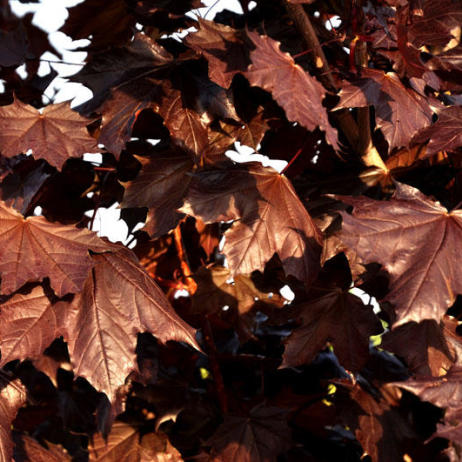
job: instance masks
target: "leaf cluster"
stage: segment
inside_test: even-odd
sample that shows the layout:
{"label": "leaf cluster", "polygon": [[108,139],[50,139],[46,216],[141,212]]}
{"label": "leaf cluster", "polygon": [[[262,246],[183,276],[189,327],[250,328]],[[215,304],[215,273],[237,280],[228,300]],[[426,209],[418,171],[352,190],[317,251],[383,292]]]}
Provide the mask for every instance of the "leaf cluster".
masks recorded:
{"label": "leaf cluster", "polygon": [[[4,81],[0,109],[0,461],[286,461],[462,461],[462,343],[461,332],[462,156],[461,3],[456,0],[240,0],[242,13],[223,10],[212,18],[204,16],[200,0],[85,0],[71,8],[61,31],[74,40],[88,39],[83,67],[68,79],[91,89],[93,98],[75,108],[43,94],[58,74],[52,69],[38,72],[45,52],[61,57],[31,16],[17,17],[5,1],[0,8],[0,78]],[[129,230],[130,243],[113,243],[92,231],[98,209],[116,204]],[[262,164],[258,154],[288,163],[281,173]],[[226,155],[241,144],[255,151],[246,159]],[[99,154],[102,162],[89,162],[86,153]]]}

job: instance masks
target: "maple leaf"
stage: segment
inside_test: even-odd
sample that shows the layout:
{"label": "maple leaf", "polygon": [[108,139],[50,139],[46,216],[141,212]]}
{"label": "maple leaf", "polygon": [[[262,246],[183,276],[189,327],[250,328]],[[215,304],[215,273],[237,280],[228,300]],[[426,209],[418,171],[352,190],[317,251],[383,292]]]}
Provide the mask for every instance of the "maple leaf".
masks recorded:
{"label": "maple leaf", "polygon": [[71,458],[65,449],[62,447],[48,442],[46,448],[34,439],[24,434],[21,438],[21,447],[16,446],[15,451],[15,456],[16,460],[32,461],[37,462],[70,462]]}
{"label": "maple leaf", "polygon": [[60,169],[69,157],[79,157],[88,152],[100,152],[95,139],[90,136],[86,128],[90,121],[81,116],[76,112],[70,109],[70,104],[66,102],[46,106],[42,113],[28,104],[27,105],[16,99],[12,104],[0,107],[0,149],[3,156],[10,157],[27,152],[30,148],[36,159],[42,158],[52,165]]}
{"label": "maple leaf", "polygon": [[13,443],[11,439],[11,435],[12,423],[19,409],[26,401],[26,390],[19,380],[7,381],[3,373],[0,382],[1,389],[0,392],[0,413],[1,417],[0,424],[0,461],[5,462],[9,462],[12,460],[13,448]]}
{"label": "maple leaf", "polygon": [[127,6],[124,0],[114,0],[108,3],[104,0],[87,0],[79,4],[69,8],[69,15],[66,20],[60,31],[70,36],[75,40],[83,39],[91,37],[91,43],[90,48],[103,48],[126,42],[133,35],[132,28],[135,24],[135,18],[130,14]]}
{"label": "maple leaf", "polygon": [[408,380],[404,382],[395,382],[394,385],[409,391],[418,396],[422,401],[428,401],[437,406],[444,408],[462,408],[462,368],[459,366],[455,366],[449,370],[447,374],[441,377],[422,377]]}
{"label": "maple leaf", "polygon": [[402,460],[407,448],[412,448],[415,444],[416,434],[410,425],[405,415],[402,414],[396,405],[395,392],[389,385],[374,396],[362,388],[358,383],[353,386],[349,385],[351,401],[346,404],[346,408],[343,408],[342,403],[338,403],[341,408],[341,420],[353,429],[356,437],[361,444],[365,453],[369,455],[373,462],[385,462]]}
{"label": "maple leaf", "polygon": [[331,342],[341,365],[349,370],[356,371],[361,369],[365,364],[369,356],[369,337],[378,334],[382,331],[381,323],[374,314],[371,306],[365,306],[359,298],[341,289],[336,289],[316,299],[309,301],[300,308],[301,327],[295,329],[287,340],[282,363],[280,367],[294,367],[310,363],[316,356],[319,351],[325,347],[327,342]]}
{"label": "maple leaf", "polygon": [[192,298],[192,308],[193,312],[202,313],[213,313],[221,310],[223,306],[227,305],[231,308],[236,308],[241,315],[248,312],[255,304],[258,301],[270,304],[274,306],[282,307],[284,303],[282,297],[275,294],[271,294],[258,290],[250,277],[243,275],[237,275],[231,283],[230,271],[226,268],[218,266],[213,266],[210,268],[201,267],[194,276],[194,280],[198,283],[198,288]]}
{"label": "maple leaf", "polygon": [[250,62],[248,54],[248,48],[245,46],[244,39],[238,31],[228,26],[209,21],[205,19],[199,18],[199,30],[194,33],[190,33],[185,40],[188,46],[200,53],[206,58],[209,64],[209,79],[224,88],[229,88],[233,79],[234,75],[240,72],[245,72]]}
{"label": "maple leaf", "polygon": [[212,437],[208,440],[207,444],[211,445],[214,451],[222,462],[238,461],[243,462],[267,462],[276,461],[278,455],[288,448],[291,437],[291,433],[286,421],[287,412],[276,407],[266,407],[262,405],[258,405],[251,410],[248,416],[236,416],[228,415]]}
{"label": "maple leaf", "polygon": [[39,59],[42,54],[48,51],[60,57],[61,55],[50,43],[46,32],[32,24],[33,14],[29,13],[25,15],[21,18],[17,18],[12,12],[10,8],[6,6],[3,12],[2,19],[2,28],[0,31],[0,65],[3,67],[17,66],[23,63],[27,60],[32,60]]}
{"label": "maple leaf", "polygon": [[99,112],[103,114],[102,121],[102,126],[98,140],[99,143],[104,144],[107,149],[118,157],[124,148],[126,143],[131,137],[132,130],[138,116],[142,110],[159,107],[155,101],[160,99],[162,94],[161,82],[151,77],[145,77],[113,89],[110,95],[105,101],[97,110]]}
{"label": "maple leaf", "polygon": [[190,182],[193,162],[190,156],[177,148],[158,149],[157,155],[147,158],[134,156],[142,165],[142,169],[134,180],[122,184],[125,189],[121,207],[149,207],[147,222],[144,228],[152,237],[158,237],[166,233],[177,225],[182,215],[175,211],[181,204]]}
{"label": "maple leaf", "polygon": [[130,7],[137,19],[142,24],[146,24],[158,30],[160,36],[162,32],[169,34],[179,29],[187,29],[191,24],[191,19],[184,14],[196,8],[200,8],[204,6],[200,0],[124,0]]}
{"label": "maple leaf", "polygon": [[170,443],[165,435],[161,433],[157,434],[153,433],[146,434],[140,442],[141,436],[137,428],[122,422],[115,422],[106,440],[100,433],[95,435],[89,447],[89,458],[90,462],[99,462],[115,460],[122,462],[182,462],[183,460],[178,452]]}
{"label": "maple leaf", "polygon": [[338,196],[342,201],[355,207],[352,215],[341,212],[343,220],[341,238],[345,245],[356,252],[364,263],[378,262],[383,265],[390,278],[389,291],[384,300],[392,303],[397,317],[395,326],[411,321],[419,322],[425,319],[434,319],[438,321],[443,317],[447,309],[455,301],[455,294],[462,293],[462,286],[456,275],[458,253],[454,251],[462,236],[462,211],[456,210],[449,213],[443,206],[427,197],[413,187],[396,182],[396,192],[390,201],[378,201],[363,197]]}
{"label": "maple leaf", "polygon": [[462,20],[462,7],[458,2],[454,2],[450,0],[426,0],[422,2],[422,9],[418,8],[414,11],[410,20],[404,25],[407,30],[409,40],[418,48],[425,46],[443,48],[447,46],[449,41],[459,42],[455,36],[460,32],[460,24]]}
{"label": "maple leaf", "polygon": [[340,92],[340,101],[334,109],[338,109],[354,107],[366,107],[372,104],[375,108],[377,128],[381,129],[390,149],[408,145],[412,137],[420,130],[431,124],[433,112],[425,99],[414,91],[405,87],[396,74],[373,69],[361,69],[361,77],[358,81],[346,84]]}
{"label": "maple leaf", "polygon": [[336,131],[329,123],[326,110],[322,103],[326,90],[316,79],[304,71],[293,59],[289,54],[280,51],[278,42],[267,36],[261,36],[255,32],[247,32],[256,48],[249,53],[252,63],[244,74],[251,84],[262,88],[270,92],[278,104],[283,107],[289,120],[298,122],[312,132],[318,125],[326,134],[326,139],[334,148],[338,148]]}
{"label": "maple leaf", "polygon": [[31,217],[25,218],[13,209],[0,202],[0,218],[2,222],[0,233],[0,272],[2,276],[1,291],[5,294],[10,294],[29,281],[39,281],[46,277],[50,279],[51,286],[58,296],[62,296],[68,293],[76,293],[80,291],[92,265],[88,249],[98,252],[109,251],[108,245],[89,230],[49,222],[43,217]]}
{"label": "maple leaf", "polygon": [[89,59],[81,70],[69,78],[74,82],[78,82],[83,84],[92,90],[94,99],[100,102],[107,95],[110,90],[118,85],[126,83],[131,79],[139,79],[141,74],[166,67],[173,62],[173,56],[160,45],[149,37],[144,34],[136,33],[132,42],[122,47],[114,48],[98,53],[90,55]]}
{"label": "maple leaf", "polygon": [[4,303],[0,305],[0,330],[1,366],[15,359],[34,359],[41,355],[44,351],[60,333],[58,316],[56,312],[57,306],[53,305],[45,294],[41,286],[37,286],[27,294],[17,294]]}
{"label": "maple leaf", "polygon": [[415,375],[429,376],[440,376],[445,374],[450,368],[455,360],[454,350],[449,346],[442,329],[438,323],[433,320],[425,320],[417,324],[413,322],[402,325],[388,332],[382,337],[381,348],[392,352],[398,356],[404,358],[410,369]]}
{"label": "maple leaf", "polygon": [[194,330],[178,317],[161,290],[139,265],[133,253],[121,246],[116,253],[92,255],[95,265],[68,315],[66,326],[69,350],[75,373],[84,377],[97,389],[106,393],[111,401],[115,400],[117,390],[124,382],[127,375],[136,368],[136,333],[141,332],[150,332],[162,342],[170,340],[183,341],[198,349],[194,336]]}
{"label": "maple leaf", "polygon": [[263,270],[266,263],[277,253],[281,260],[286,274],[293,275],[308,284],[315,279],[319,266],[321,235],[288,180],[271,168],[265,168],[256,163],[225,169],[207,170],[197,173],[193,179],[183,205],[180,210],[185,213],[199,217],[206,223],[221,221],[237,220],[225,234],[226,239],[223,251],[227,258],[231,274],[235,275],[240,273],[249,274],[255,270]]}
{"label": "maple leaf", "polygon": [[461,146],[462,146],[462,108],[459,106],[453,106],[445,109],[438,114],[438,120],[431,126],[424,129],[416,135],[415,140],[417,142],[424,142],[430,140],[426,149],[426,156],[428,157],[440,151],[452,151]]}

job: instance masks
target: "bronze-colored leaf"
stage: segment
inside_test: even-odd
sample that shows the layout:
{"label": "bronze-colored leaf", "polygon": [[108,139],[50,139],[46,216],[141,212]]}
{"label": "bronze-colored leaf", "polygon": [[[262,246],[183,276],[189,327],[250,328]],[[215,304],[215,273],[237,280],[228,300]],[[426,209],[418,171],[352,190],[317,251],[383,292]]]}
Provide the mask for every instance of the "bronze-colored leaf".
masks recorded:
{"label": "bronze-colored leaf", "polygon": [[5,294],[10,294],[29,281],[40,281],[48,276],[52,287],[58,296],[62,296],[68,293],[76,293],[80,291],[92,265],[89,249],[98,252],[109,251],[108,245],[89,230],[48,222],[44,217],[31,217],[25,218],[13,209],[0,204],[0,217],[1,221],[0,238],[0,272],[2,276],[1,291]]}
{"label": "bronze-colored leaf", "polygon": [[50,345],[55,338],[61,335],[59,321],[55,310],[66,307],[53,305],[43,291],[41,286],[33,288],[27,295],[17,294],[4,303],[0,305],[0,330],[1,366],[15,359],[34,359],[41,355],[46,348]]}
{"label": "bronze-colored leaf", "polygon": [[396,182],[396,193],[390,201],[378,201],[363,197],[354,198],[341,195],[341,201],[354,206],[352,215],[342,211],[343,221],[341,239],[351,249],[355,251],[364,263],[379,262],[388,273],[390,280],[389,292],[384,299],[394,305],[396,316],[395,326],[411,321],[419,322],[425,319],[434,319],[438,321],[443,317],[447,309],[455,301],[455,295],[462,292],[462,286],[457,275],[458,260],[459,254],[456,250],[462,236],[462,210],[455,210],[449,213],[443,206],[427,197],[413,187]]}
{"label": "bronze-colored leaf", "polygon": [[208,170],[198,173],[193,180],[181,211],[199,217],[206,223],[221,221],[237,220],[225,234],[226,239],[223,251],[228,259],[229,267],[232,275],[243,273],[248,275],[255,270],[263,270],[266,263],[277,253],[281,260],[286,273],[294,276],[308,284],[314,280],[319,269],[321,235],[286,177],[279,174],[271,168],[265,168],[257,164],[249,164],[247,168],[242,166],[220,170]]}
{"label": "bronze-colored leaf", "polygon": [[279,43],[267,36],[261,36],[255,32],[247,32],[256,48],[250,52],[251,63],[245,75],[252,85],[258,86],[272,93],[273,97],[284,109],[289,120],[298,122],[312,132],[318,125],[326,134],[326,139],[334,148],[338,148],[336,131],[329,123],[326,110],[322,103],[326,90],[318,81],[299,66],[288,53],[283,53],[279,48]]}
{"label": "bronze-colored leaf", "polygon": [[91,122],[70,109],[68,102],[46,106],[42,113],[28,104],[27,105],[16,99],[13,104],[0,107],[0,151],[3,156],[10,157],[26,152],[30,149],[36,159],[42,158],[52,165],[60,169],[68,158],[79,157],[88,152],[100,152],[95,139],[90,136],[86,127]]}
{"label": "bronze-colored leaf", "polygon": [[69,350],[75,374],[86,377],[95,388],[107,394],[111,401],[115,400],[117,390],[124,382],[127,375],[136,368],[135,346],[138,332],[150,332],[162,342],[170,340],[182,341],[198,348],[194,335],[194,330],[177,315],[161,290],[139,265],[133,253],[121,246],[117,252],[92,256],[95,265],[68,316],[66,325]]}

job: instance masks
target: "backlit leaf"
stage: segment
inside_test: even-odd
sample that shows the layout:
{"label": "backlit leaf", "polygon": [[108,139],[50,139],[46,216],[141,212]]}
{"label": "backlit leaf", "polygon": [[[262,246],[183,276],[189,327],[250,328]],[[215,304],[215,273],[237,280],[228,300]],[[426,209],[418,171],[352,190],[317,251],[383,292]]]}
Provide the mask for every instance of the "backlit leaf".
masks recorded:
{"label": "backlit leaf", "polygon": [[27,152],[30,148],[36,159],[42,158],[52,165],[60,169],[69,157],[79,157],[88,152],[100,152],[95,139],[90,136],[86,128],[90,122],[71,109],[67,102],[46,106],[42,113],[28,104],[27,105],[16,99],[13,104],[0,107],[0,151],[3,156],[10,157]]}

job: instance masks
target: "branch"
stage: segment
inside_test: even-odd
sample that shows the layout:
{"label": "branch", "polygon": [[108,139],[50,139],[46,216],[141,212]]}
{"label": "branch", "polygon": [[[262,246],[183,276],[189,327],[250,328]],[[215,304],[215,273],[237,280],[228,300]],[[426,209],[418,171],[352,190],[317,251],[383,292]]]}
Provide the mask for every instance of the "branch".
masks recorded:
{"label": "branch", "polygon": [[[386,168],[376,149],[372,143],[370,133],[369,110],[367,107],[365,112],[359,114],[358,124],[347,109],[337,111],[333,114],[352,148],[359,154],[366,165],[375,165],[386,170]],[[297,29],[305,41],[307,46],[312,52],[312,58],[316,67],[322,71],[325,82],[334,91],[338,90],[327,60],[311,22],[309,17],[301,4],[292,4],[284,0],[284,5],[290,17],[294,22]]]}
{"label": "branch", "polygon": [[311,51],[313,56],[313,61],[317,69],[321,70],[331,89],[336,90],[336,85],[323,50],[309,18],[301,4],[292,4],[285,0],[284,3],[289,16],[294,22],[297,29],[304,39],[307,46]]}

